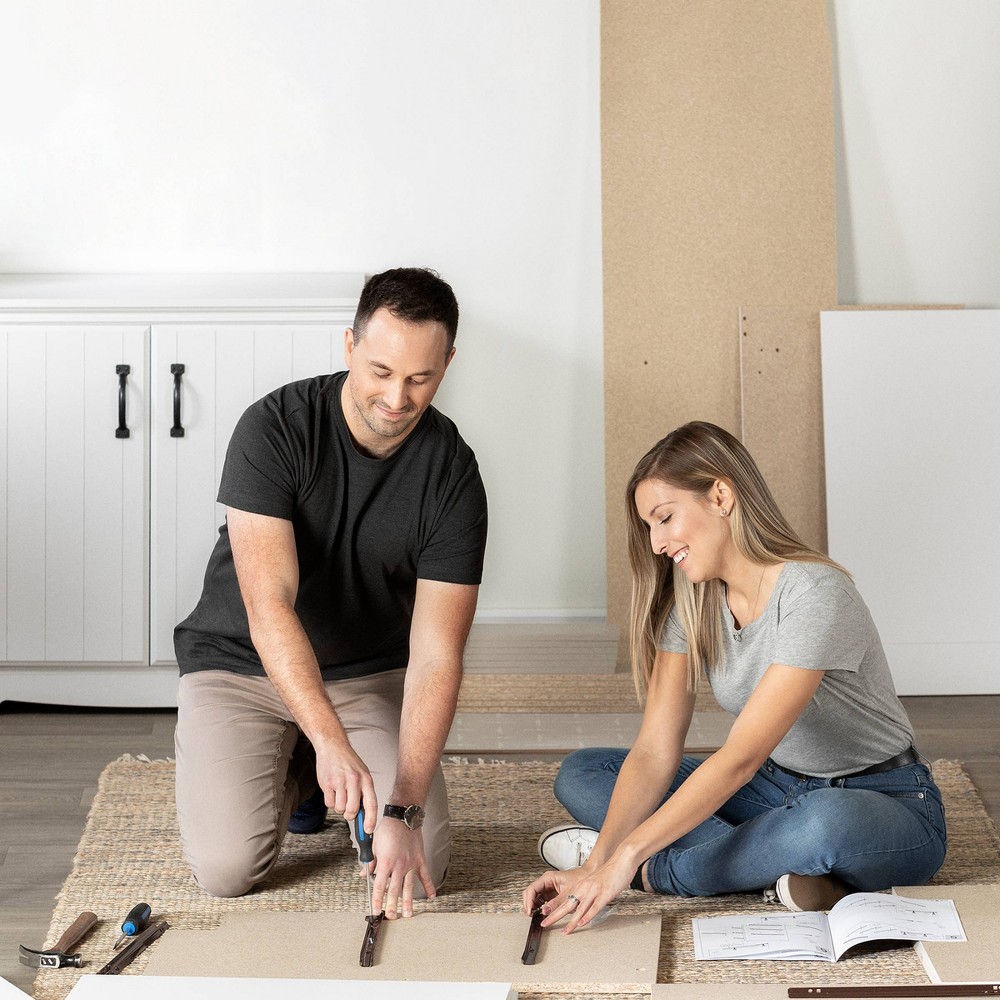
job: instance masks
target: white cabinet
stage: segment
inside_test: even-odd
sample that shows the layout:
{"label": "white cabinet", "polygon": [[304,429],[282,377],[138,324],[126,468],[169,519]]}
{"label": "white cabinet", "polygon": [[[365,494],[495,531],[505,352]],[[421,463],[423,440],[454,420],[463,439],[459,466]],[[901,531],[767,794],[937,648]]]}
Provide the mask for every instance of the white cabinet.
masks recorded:
{"label": "white cabinet", "polygon": [[229,438],[240,413],[255,399],[287,381],[343,368],[343,332],[351,324],[363,275],[314,275],[164,277],[0,276],[0,642],[0,699],[83,705],[170,705],[176,688],[172,629],[194,606],[224,512],[214,501]]}
{"label": "white cabinet", "polygon": [[[0,326],[0,435],[4,444],[0,496],[0,579],[4,582],[0,613],[0,660],[36,662],[57,661],[143,663],[146,658],[145,613],[147,436],[147,425],[144,419],[147,329],[136,325],[42,325]],[[119,388],[124,377],[125,410],[131,424],[129,438],[117,437]],[[128,366],[128,374],[115,372],[118,366]]]}

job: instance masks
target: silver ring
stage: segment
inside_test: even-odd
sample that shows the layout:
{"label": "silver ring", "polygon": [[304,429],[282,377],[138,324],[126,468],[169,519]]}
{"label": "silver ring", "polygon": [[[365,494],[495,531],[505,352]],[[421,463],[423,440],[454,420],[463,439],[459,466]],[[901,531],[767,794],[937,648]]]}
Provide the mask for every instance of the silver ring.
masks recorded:
{"label": "silver ring", "polygon": [[573,894],[569,894],[566,899],[573,902],[577,907],[580,903],[580,900]]}

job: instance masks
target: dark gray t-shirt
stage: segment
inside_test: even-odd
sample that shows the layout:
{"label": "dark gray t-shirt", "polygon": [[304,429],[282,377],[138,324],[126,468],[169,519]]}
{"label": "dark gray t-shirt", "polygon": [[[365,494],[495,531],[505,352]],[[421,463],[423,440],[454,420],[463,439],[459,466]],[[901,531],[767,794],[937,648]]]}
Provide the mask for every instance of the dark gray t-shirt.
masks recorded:
{"label": "dark gray t-shirt", "polygon": [[[239,421],[228,448],[218,496],[220,504],[292,521],[299,564],[299,589],[295,607],[326,680],[351,678],[406,666],[417,578],[460,584],[478,584],[481,580],[487,528],[486,497],[475,457],[451,421],[430,406],[398,450],[383,460],[362,455],[354,445],[342,413],[341,392],[345,371],[287,384],[251,405]],[[207,568],[202,596],[193,612],[175,628],[174,642],[181,673],[219,668],[262,677],[264,669],[250,639],[246,612],[238,586],[227,528],[224,524]]]}
{"label": "dark gray t-shirt", "polygon": [[[739,714],[771,663],[826,671],[816,694],[770,756],[781,766],[819,777],[833,777],[857,771],[895,756],[913,743],[913,729],[897,696],[878,633],[867,608],[851,580],[843,573],[824,564],[788,562],[783,568],[764,613],[739,631],[727,606],[722,608],[723,663],[708,673],[715,700],[733,715]],[[687,639],[674,607],[657,647],[669,651],[687,653]]]}

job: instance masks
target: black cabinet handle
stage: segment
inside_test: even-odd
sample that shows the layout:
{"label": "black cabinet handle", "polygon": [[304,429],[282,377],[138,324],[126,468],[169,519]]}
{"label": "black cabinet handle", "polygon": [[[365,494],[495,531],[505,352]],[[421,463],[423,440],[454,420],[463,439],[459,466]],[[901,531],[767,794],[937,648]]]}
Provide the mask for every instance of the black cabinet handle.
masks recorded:
{"label": "black cabinet handle", "polygon": [[126,387],[127,377],[130,373],[130,365],[121,364],[116,366],[116,373],[118,377],[118,426],[115,433],[116,439],[125,439],[130,437],[130,432],[126,422]]}
{"label": "black cabinet handle", "polygon": [[185,369],[185,364],[172,364],[169,369],[174,377],[173,392],[173,425],[170,431],[170,437],[175,438],[184,437],[185,433],[183,426],[181,424],[181,379]]}

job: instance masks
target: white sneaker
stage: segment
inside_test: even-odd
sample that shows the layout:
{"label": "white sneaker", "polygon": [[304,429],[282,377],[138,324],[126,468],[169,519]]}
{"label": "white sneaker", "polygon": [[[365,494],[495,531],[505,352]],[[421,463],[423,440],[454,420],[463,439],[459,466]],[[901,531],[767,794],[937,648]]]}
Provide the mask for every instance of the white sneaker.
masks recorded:
{"label": "white sneaker", "polygon": [[785,874],[778,879],[773,891],[779,902],[792,911],[826,911],[832,908],[839,900],[852,893],[853,889],[834,875],[805,876],[796,874]]}
{"label": "white sneaker", "polygon": [[542,860],[553,869],[563,871],[579,867],[586,862],[598,838],[598,831],[577,825],[562,824],[545,831],[540,837],[538,843],[538,852]]}

